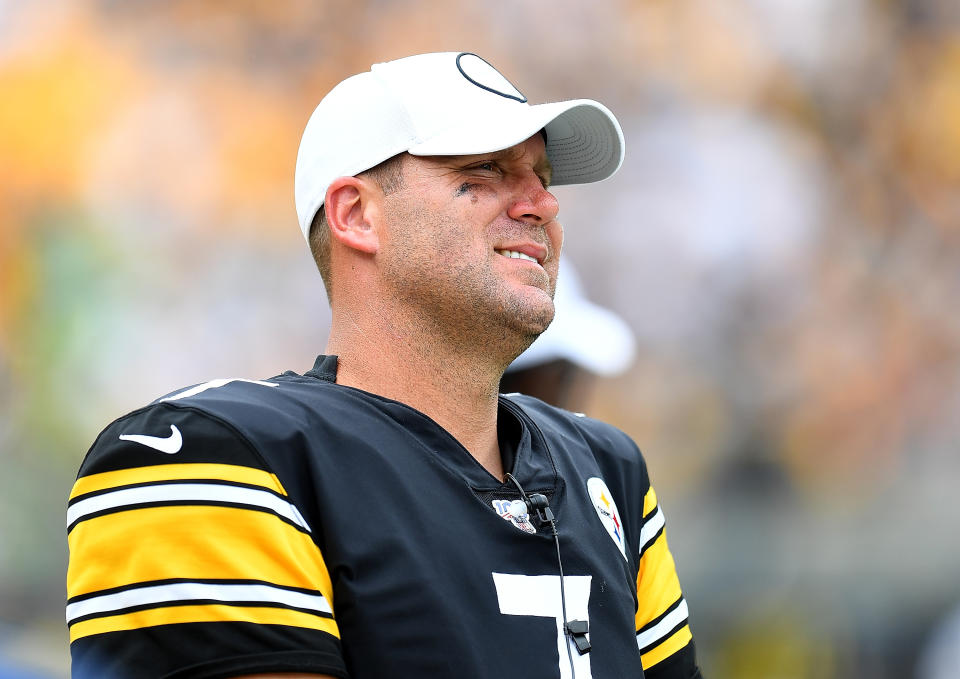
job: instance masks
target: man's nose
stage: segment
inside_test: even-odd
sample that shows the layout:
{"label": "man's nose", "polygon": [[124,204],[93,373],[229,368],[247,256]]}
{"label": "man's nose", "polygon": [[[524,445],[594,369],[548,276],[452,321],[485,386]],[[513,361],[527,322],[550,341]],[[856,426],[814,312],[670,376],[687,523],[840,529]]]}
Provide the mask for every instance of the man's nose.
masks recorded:
{"label": "man's nose", "polygon": [[508,216],[515,220],[544,225],[552,221],[557,217],[559,210],[559,204],[555,196],[544,187],[540,178],[535,173],[531,172],[518,181],[516,195],[507,212]]}

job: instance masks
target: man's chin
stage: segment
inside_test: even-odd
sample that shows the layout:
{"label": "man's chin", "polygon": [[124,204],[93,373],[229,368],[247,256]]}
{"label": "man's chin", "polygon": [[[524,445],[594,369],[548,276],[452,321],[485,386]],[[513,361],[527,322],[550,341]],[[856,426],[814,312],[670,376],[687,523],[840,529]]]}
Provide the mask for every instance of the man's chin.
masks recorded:
{"label": "man's chin", "polygon": [[541,291],[543,298],[536,303],[530,303],[523,305],[522,311],[514,316],[516,329],[529,337],[531,343],[550,326],[555,314],[555,308],[551,298]]}

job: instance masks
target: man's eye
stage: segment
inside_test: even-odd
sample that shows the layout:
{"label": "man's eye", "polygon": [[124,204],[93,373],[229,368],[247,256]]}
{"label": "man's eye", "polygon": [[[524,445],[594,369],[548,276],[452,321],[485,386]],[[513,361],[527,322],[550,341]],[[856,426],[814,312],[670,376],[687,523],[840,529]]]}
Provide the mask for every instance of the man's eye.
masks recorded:
{"label": "man's eye", "polygon": [[486,162],[474,166],[474,169],[479,170],[491,172],[497,172],[498,168],[495,162]]}

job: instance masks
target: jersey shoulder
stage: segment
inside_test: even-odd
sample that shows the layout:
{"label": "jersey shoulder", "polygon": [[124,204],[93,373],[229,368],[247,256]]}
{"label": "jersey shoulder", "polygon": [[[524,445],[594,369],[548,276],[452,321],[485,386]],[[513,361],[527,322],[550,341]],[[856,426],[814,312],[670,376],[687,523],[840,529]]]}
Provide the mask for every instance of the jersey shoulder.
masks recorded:
{"label": "jersey shoulder", "polygon": [[67,536],[70,556],[67,577],[67,615],[75,677],[211,676],[227,671],[233,675],[283,671],[315,672],[345,676],[337,623],[334,616],[332,586],[313,518],[303,513],[304,495],[290,492],[297,475],[265,458],[264,436],[280,436],[294,425],[277,414],[285,408],[275,395],[279,388],[260,384],[224,385],[183,390],[119,418],[103,430],[84,459],[67,506]]}
{"label": "jersey shoulder", "polygon": [[575,442],[580,441],[587,445],[600,462],[607,462],[620,465],[639,466],[646,475],[646,463],[640,450],[631,437],[615,426],[579,413],[572,412],[546,403],[534,397],[517,393],[503,395],[507,400],[519,406],[536,425],[550,444]]}
{"label": "jersey shoulder", "polygon": [[337,420],[338,398],[336,385],[294,373],[287,373],[264,380],[217,379],[173,392],[115,420],[100,433],[81,466],[80,476],[123,468],[174,463],[219,463],[267,469],[263,455],[281,446],[285,451],[296,450],[296,439],[315,425],[317,419]]}

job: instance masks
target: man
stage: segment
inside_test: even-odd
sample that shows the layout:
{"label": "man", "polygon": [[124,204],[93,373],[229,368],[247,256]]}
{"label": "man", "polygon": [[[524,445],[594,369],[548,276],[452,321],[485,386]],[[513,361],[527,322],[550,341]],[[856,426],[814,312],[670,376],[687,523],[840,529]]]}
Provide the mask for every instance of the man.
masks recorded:
{"label": "man", "polygon": [[524,397],[498,397],[500,374],[550,323],[562,234],[549,184],[596,181],[613,174],[622,160],[622,133],[612,113],[587,100],[533,106],[493,67],[474,54],[444,52],[380,64],[339,84],[318,106],[303,133],[297,167],[296,194],[299,220],[326,283],[333,321],[325,355],[303,376],[291,372],[266,380],[217,380],[174,393],[112,423],[98,438],[82,465],[68,508],[68,611],[75,676],[120,677],[505,677],[698,677],[685,604],[663,533],[663,520],[640,453],[627,436],[610,427]]}

